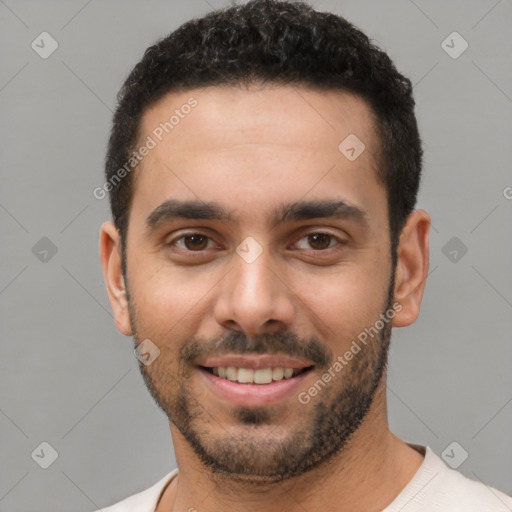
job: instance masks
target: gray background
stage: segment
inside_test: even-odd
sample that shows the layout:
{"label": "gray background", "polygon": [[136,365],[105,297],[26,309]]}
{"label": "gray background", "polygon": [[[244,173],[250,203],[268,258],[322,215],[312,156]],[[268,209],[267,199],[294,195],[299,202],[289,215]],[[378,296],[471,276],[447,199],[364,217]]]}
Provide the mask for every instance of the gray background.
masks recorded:
{"label": "gray background", "polygon": [[[99,226],[109,217],[108,204],[93,197],[92,190],[103,183],[103,161],[115,96],[122,82],[148,46],[190,18],[228,4],[220,0],[168,1],[20,1],[0,0],[0,104],[1,108],[0,269],[0,429],[1,433],[0,502],[1,511],[89,511],[112,503],[154,483],[176,466],[167,422],[143,385],[132,349],[132,340],[116,331],[105,290],[98,252]],[[394,330],[390,362],[388,399],[391,428],[405,440],[430,445],[438,455],[455,440],[470,454],[458,471],[512,494],[512,343],[512,199],[512,138],[511,1],[327,1],[315,0],[315,7],[345,15],[385,50],[414,84],[418,118],[425,146],[424,178],[418,205],[432,215],[430,275],[419,320],[412,327]],[[48,59],[42,59],[30,46],[42,31],[49,32],[60,46]],[[42,469],[30,455],[45,440],[59,453],[49,469]],[[440,45],[455,30],[469,43],[469,48],[455,60]],[[57,247],[57,254],[36,257],[31,248],[45,236]]]}

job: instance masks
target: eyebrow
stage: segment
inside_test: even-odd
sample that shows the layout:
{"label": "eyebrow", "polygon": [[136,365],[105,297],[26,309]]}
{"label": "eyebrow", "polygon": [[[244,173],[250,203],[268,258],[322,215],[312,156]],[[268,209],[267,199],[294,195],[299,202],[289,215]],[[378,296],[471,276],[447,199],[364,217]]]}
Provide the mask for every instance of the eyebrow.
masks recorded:
{"label": "eyebrow", "polygon": [[[272,211],[268,221],[271,229],[282,223],[320,218],[334,218],[344,220],[354,220],[366,226],[369,225],[368,215],[362,208],[348,203],[341,199],[328,199],[330,200],[299,201],[280,205]],[[234,215],[216,202],[204,202],[196,200],[184,200],[170,199],[165,201],[152,211],[146,220],[146,228],[151,231],[157,229],[162,224],[179,219],[186,219],[219,221],[228,223],[234,221]]]}

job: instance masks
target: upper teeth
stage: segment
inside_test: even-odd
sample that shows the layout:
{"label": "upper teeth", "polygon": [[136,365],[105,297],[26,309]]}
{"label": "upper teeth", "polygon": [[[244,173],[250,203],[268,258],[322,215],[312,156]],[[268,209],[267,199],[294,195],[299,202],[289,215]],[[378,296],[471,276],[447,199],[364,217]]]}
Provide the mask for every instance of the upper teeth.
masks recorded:
{"label": "upper teeth", "polygon": [[264,384],[292,377],[294,370],[293,368],[277,368],[253,369],[230,367],[224,367],[213,367],[212,370],[215,375],[233,381],[237,381],[241,383],[249,383]]}

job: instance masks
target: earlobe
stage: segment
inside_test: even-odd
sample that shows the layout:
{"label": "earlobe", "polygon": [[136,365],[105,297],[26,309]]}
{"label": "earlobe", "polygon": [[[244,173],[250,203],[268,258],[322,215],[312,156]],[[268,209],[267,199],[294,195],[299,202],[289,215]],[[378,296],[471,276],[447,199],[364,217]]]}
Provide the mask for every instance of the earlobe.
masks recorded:
{"label": "earlobe", "polygon": [[113,222],[109,221],[101,225],[100,236],[100,256],[109,300],[114,316],[116,327],[122,333],[128,336],[132,334],[132,329],[129,314],[126,288],[122,268],[122,262],[120,254],[120,236],[118,231]]}
{"label": "earlobe", "polygon": [[431,223],[430,216],[423,210],[415,210],[409,216],[401,234],[397,254],[397,263],[395,279],[394,301],[399,302],[402,307],[393,320],[393,327],[402,327],[412,324],[419,315],[421,302],[428,274],[429,260],[429,231]]}

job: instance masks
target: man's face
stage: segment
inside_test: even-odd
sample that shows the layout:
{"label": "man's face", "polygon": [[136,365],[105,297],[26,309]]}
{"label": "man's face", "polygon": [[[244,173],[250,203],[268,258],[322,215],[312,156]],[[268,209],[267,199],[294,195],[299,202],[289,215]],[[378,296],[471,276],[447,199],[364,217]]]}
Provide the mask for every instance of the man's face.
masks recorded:
{"label": "man's face", "polygon": [[[144,114],[140,142],[151,136],[156,142],[136,173],[126,246],[130,320],[137,344],[148,338],[161,352],[151,364],[140,366],[151,393],[170,419],[176,435],[181,435],[210,469],[230,473],[232,477],[280,479],[305,472],[340,451],[365,418],[385,369],[390,333],[390,323],[369,339],[342,369],[333,372],[333,364],[350,349],[359,334],[377,323],[380,314],[391,308],[393,289],[386,193],[375,172],[377,140],[372,127],[373,119],[364,101],[348,94],[287,87],[259,89],[213,88],[169,94]],[[193,97],[198,102],[160,142],[153,131]],[[195,218],[173,217],[163,204],[169,200],[198,202]],[[303,203],[344,202],[339,215],[296,206]],[[330,369],[334,377],[314,394],[307,391]],[[213,202],[230,216],[218,219],[209,206]],[[354,147],[354,134],[366,147],[356,159],[360,146]],[[337,148],[349,136],[350,144]]]}

